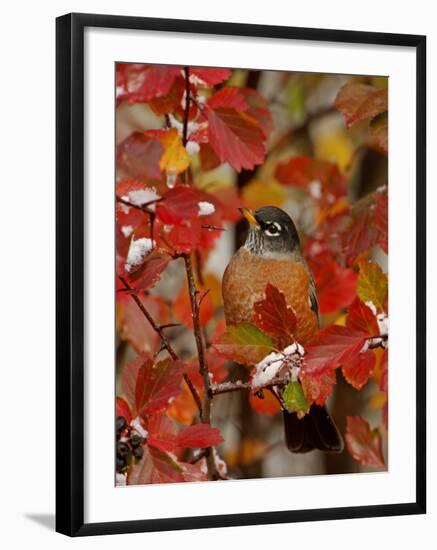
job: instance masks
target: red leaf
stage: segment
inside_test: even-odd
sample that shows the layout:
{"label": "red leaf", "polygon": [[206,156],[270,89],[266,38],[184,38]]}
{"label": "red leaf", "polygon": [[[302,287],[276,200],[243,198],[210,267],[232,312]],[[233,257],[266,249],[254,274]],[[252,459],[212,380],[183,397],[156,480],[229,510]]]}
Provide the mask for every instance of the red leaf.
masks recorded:
{"label": "red leaf", "polygon": [[273,129],[273,122],[271,112],[265,99],[259,92],[250,88],[244,88],[239,91],[244,97],[248,106],[246,113],[257,120],[264,134],[265,138],[268,138]]}
{"label": "red leaf", "polygon": [[121,66],[117,66],[117,70],[123,71],[123,85],[117,93],[117,102],[127,100],[130,104],[138,102],[146,102],[156,97],[164,96],[168,94],[176,78],[180,74],[181,68],[177,66],[161,65],[129,64],[121,64]]}
{"label": "red leaf", "polygon": [[[187,285],[183,285],[173,305],[172,309],[175,316],[176,320],[182,323],[189,328],[193,328],[193,321],[191,309],[191,305],[189,293]],[[214,317],[214,307],[209,293],[204,296],[200,305],[200,314],[199,318],[201,326],[203,327]],[[204,289],[199,289],[201,293],[206,291]]]}
{"label": "red leaf", "polygon": [[315,284],[317,289],[317,293],[320,312],[325,313],[334,312],[346,307],[350,304],[356,295],[356,287],[358,275],[351,268],[341,268],[334,260],[321,269],[315,276]]}
{"label": "red leaf", "polygon": [[201,237],[201,223],[196,219],[194,220],[187,220],[183,225],[173,226],[170,232],[164,236],[176,253],[182,254],[183,253],[189,254],[200,245]]}
{"label": "red leaf", "polygon": [[169,92],[164,96],[154,98],[149,101],[149,105],[155,114],[159,116],[166,114],[172,113],[180,107],[183,95],[185,90],[184,78],[181,74],[175,80]]}
{"label": "red leaf", "polygon": [[[304,188],[315,198],[329,202],[329,195],[336,197],[343,197],[346,193],[346,182],[344,176],[340,173],[336,164],[311,158],[306,156],[292,157],[288,162],[279,163],[274,174],[277,180],[285,185],[290,185]],[[314,183],[318,183],[320,187],[320,192],[316,196],[312,186]]]}
{"label": "red leaf", "polygon": [[130,405],[131,409],[135,409],[135,387],[139,369],[144,362],[148,360],[152,361],[147,353],[140,355],[134,360],[125,364],[122,371],[121,378],[121,383],[123,392],[127,400]]}
{"label": "red leaf", "polygon": [[388,110],[388,89],[379,89],[370,85],[359,83],[350,83],[343,86],[338,93],[335,103],[336,108],[344,114],[348,128],[360,121],[374,117]]}
{"label": "red leaf", "polygon": [[157,215],[164,224],[180,224],[188,218],[194,218],[198,216],[199,210],[199,193],[190,187],[180,186],[170,190],[162,197],[162,201],[157,206]]}
{"label": "red leaf", "polygon": [[178,434],[177,441],[178,446],[185,448],[205,448],[219,445],[224,440],[218,429],[208,424],[197,423],[184,429]]}
{"label": "red leaf", "polygon": [[378,239],[378,243],[386,254],[388,254],[388,192],[381,192],[376,194],[376,198],[375,203],[376,203],[375,212],[374,222],[375,226],[379,229],[380,233]]}
{"label": "red leaf", "polygon": [[207,105],[212,109],[216,109],[221,107],[226,108],[232,108],[241,111],[247,110],[247,105],[244,97],[241,93],[240,88],[226,87],[217,91],[208,101]]}
{"label": "red leaf", "polygon": [[249,396],[249,401],[252,408],[257,412],[264,415],[273,416],[277,414],[281,411],[281,407],[278,401],[270,391],[263,391],[263,398],[261,399],[256,395],[251,393]]}
{"label": "red leaf", "polygon": [[332,386],[335,382],[335,368],[348,361],[360,352],[368,336],[367,333],[336,325],[331,325],[320,331],[316,337],[307,347],[303,365],[300,372],[300,378],[306,396],[309,401],[313,401],[322,406],[332,391]]}
{"label": "red leaf", "polygon": [[345,229],[340,237],[342,246],[342,250],[348,265],[351,265],[359,255],[370,250],[378,242],[378,232],[373,223],[373,212],[368,206],[360,209],[359,212],[352,214],[349,225]]}
{"label": "red leaf", "polygon": [[156,448],[164,452],[174,452],[177,446],[177,430],[176,426],[166,414],[156,414],[150,417],[148,425],[148,434],[147,441],[148,445]]}
{"label": "red leaf", "polygon": [[162,273],[166,268],[170,260],[166,258],[158,257],[152,257],[141,265],[142,266],[129,277],[130,281],[134,282],[133,286],[137,289],[148,290],[152,288],[159,280]]}
{"label": "red leaf", "polygon": [[214,169],[220,165],[221,163],[220,159],[219,159],[209,143],[200,143],[199,157],[201,165],[202,171],[208,171]]}
{"label": "red leaf", "polygon": [[128,475],[128,485],[183,482],[184,480],[183,474],[184,470],[182,466],[170,455],[155,448],[144,445],[144,454],[139,463],[134,465]]}
{"label": "red leaf", "polygon": [[347,447],[349,452],[358,463],[379,468],[385,468],[385,463],[382,451],[381,435],[377,429],[372,431],[367,421],[361,417],[349,417],[348,415],[345,437]]}
{"label": "red leaf", "polygon": [[200,80],[207,86],[213,86],[222,82],[230,78],[232,73],[229,69],[219,68],[210,68],[194,67],[190,67],[189,72]]}
{"label": "red leaf", "polygon": [[121,416],[123,416],[126,420],[127,424],[131,424],[130,423],[132,419],[132,414],[128,403],[122,398],[117,396],[116,399],[116,417]]}
{"label": "red leaf", "polygon": [[218,108],[217,110],[209,109],[207,114],[209,126],[208,134],[210,143],[216,153],[222,162],[228,162],[238,173],[243,169],[253,169],[256,165],[260,164],[264,161],[265,147],[264,143],[265,139],[264,135],[256,120],[244,113],[228,108]]}
{"label": "red leaf", "polygon": [[179,361],[175,361],[171,359],[166,359],[154,365],[150,360],[146,360],[141,366],[139,370],[135,388],[135,401],[137,410],[143,415],[147,415],[167,409],[173,400],[181,391],[181,384],[183,373],[182,365]]}
{"label": "red leaf", "polygon": [[[120,337],[124,340],[126,340],[132,345],[136,352],[140,354],[144,352],[154,352],[156,347],[159,343],[160,339],[132,297],[122,292],[117,292],[117,298],[123,297]],[[148,295],[144,296],[138,296],[139,300],[146,308],[154,320],[159,323],[164,323],[168,321],[168,310],[164,301],[156,296]]]}
{"label": "red leaf", "polygon": [[386,393],[388,392],[388,351],[389,350],[385,349],[384,354],[381,361],[381,371],[382,371],[380,380],[379,384],[380,390]]}
{"label": "red leaf", "polygon": [[368,382],[370,376],[372,375],[376,360],[374,350],[367,350],[356,355],[343,362],[342,369],[343,374],[348,383],[358,390],[361,390],[364,385]]}
{"label": "red leaf", "polygon": [[284,294],[268,282],[263,298],[255,303],[253,308],[254,312],[253,317],[255,324],[264,331],[275,336],[288,338],[292,341],[294,331],[296,327],[296,316],[291,306],[287,304]]}
{"label": "red leaf", "polygon": [[183,467],[184,470],[182,474],[185,482],[189,482],[208,481],[208,476],[206,472],[202,470],[200,464],[193,464],[180,462],[179,464]]}
{"label": "red leaf", "polygon": [[160,142],[154,139],[149,138],[143,132],[133,132],[117,146],[117,166],[118,170],[122,171],[125,177],[143,180],[159,180],[161,177],[160,160],[164,150]]}
{"label": "red leaf", "polygon": [[357,297],[350,307],[348,311],[346,322],[347,327],[365,332],[370,336],[374,336],[379,335],[379,330],[377,321],[375,316],[371,309]]}

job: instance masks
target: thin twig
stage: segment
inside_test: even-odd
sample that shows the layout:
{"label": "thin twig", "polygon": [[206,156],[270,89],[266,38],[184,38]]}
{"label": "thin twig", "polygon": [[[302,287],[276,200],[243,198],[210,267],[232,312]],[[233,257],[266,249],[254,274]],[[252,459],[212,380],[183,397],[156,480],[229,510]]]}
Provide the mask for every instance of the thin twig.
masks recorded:
{"label": "thin twig", "polygon": [[[211,424],[211,401],[212,395],[210,374],[208,368],[200,322],[200,314],[199,303],[197,299],[198,292],[195,284],[192,264],[190,255],[184,254],[183,256],[186,270],[189,294],[192,313],[194,334],[195,338],[199,361],[199,371],[203,379],[205,394],[203,405],[203,422]],[[219,478],[215,463],[212,447],[207,459],[208,471],[210,479],[214,480]]]}
{"label": "thin twig", "polygon": [[[153,318],[147,309],[138,297],[137,295],[131,292],[131,296],[155,332],[159,335],[162,344],[161,348],[166,349],[170,356],[174,360],[180,360],[164,333],[165,326],[160,326],[156,324]],[[190,390],[198,408],[201,421],[204,422],[202,403],[199,395],[191,380],[185,372],[183,376],[187,385]],[[122,276],[118,277],[127,290],[132,291],[133,289],[126,279]]]}
{"label": "thin twig", "polygon": [[116,196],[116,201],[120,203],[125,205],[125,206],[141,210],[145,213],[151,215],[155,213],[151,211],[146,207],[148,207],[162,201],[162,198],[158,198],[147,202],[140,205],[118,196]]}

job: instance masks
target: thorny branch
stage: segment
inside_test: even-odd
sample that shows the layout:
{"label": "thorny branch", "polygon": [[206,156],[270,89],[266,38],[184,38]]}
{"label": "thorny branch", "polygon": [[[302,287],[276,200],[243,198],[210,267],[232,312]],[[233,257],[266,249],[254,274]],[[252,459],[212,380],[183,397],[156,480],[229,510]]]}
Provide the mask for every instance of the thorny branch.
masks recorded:
{"label": "thorny branch", "polygon": [[[147,309],[138,297],[133,291],[134,290],[123,276],[118,277],[127,290],[130,291],[130,295],[146,318],[153,329],[159,336],[161,340],[163,349],[166,349],[170,356],[174,360],[178,360],[179,358],[164,333],[164,329],[170,325],[157,325]],[[204,418],[202,404],[200,397],[196,389],[188,375],[184,373],[184,380],[191,392],[198,408],[201,421],[204,422]]]}
{"label": "thorny branch", "polygon": [[[255,392],[261,391],[264,389],[270,389],[276,386],[284,386],[290,381],[290,377],[288,373],[286,375],[282,375],[269,380],[266,384],[258,386],[255,389],[250,382],[245,382],[238,380],[234,382],[224,382],[220,384],[215,384],[211,385],[211,392],[213,396],[225,393],[228,393],[236,391],[249,390],[255,390]],[[367,349],[386,348],[387,345],[388,335],[384,334],[382,335],[369,337],[367,340]],[[301,359],[296,360],[296,366],[300,366]]]}

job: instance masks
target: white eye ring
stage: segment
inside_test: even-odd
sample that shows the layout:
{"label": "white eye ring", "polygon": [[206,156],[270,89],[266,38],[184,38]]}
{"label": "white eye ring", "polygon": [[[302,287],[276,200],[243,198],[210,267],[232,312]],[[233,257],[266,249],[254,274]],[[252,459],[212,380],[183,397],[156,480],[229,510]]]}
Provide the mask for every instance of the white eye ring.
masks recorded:
{"label": "white eye ring", "polygon": [[273,226],[276,228],[277,232],[272,232],[267,229],[265,230],[265,234],[270,237],[274,237],[279,236],[282,230],[282,226],[279,223],[275,222],[271,222],[268,224],[268,228],[269,226]]}

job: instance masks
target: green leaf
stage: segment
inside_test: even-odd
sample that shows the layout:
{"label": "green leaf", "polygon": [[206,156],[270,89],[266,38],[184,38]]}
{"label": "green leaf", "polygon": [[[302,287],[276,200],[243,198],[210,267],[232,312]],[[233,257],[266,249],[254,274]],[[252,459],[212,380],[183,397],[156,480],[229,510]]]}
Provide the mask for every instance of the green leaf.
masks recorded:
{"label": "green leaf", "polygon": [[288,383],[282,397],[287,410],[290,412],[297,412],[299,419],[309,412],[309,405],[306,399],[301,385],[298,381]]}
{"label": "green leaf", "polygon": [[270,337],[254,325],[247,323],[229,326],[226,331],[215,345],[215,348],[221,353],[239,363],[247,365],[254,365],[260,361],[274,349],[273,343]]}
{"label": "green leaf", "polygon": [[380,266],[376,263],[365,260],[358,261],[359,269],[359,274],[357,286],[357,294],[363,303],[372,302],[379,310],[384,310],[388,289],[388,282],[386,274],[382,270]]}

